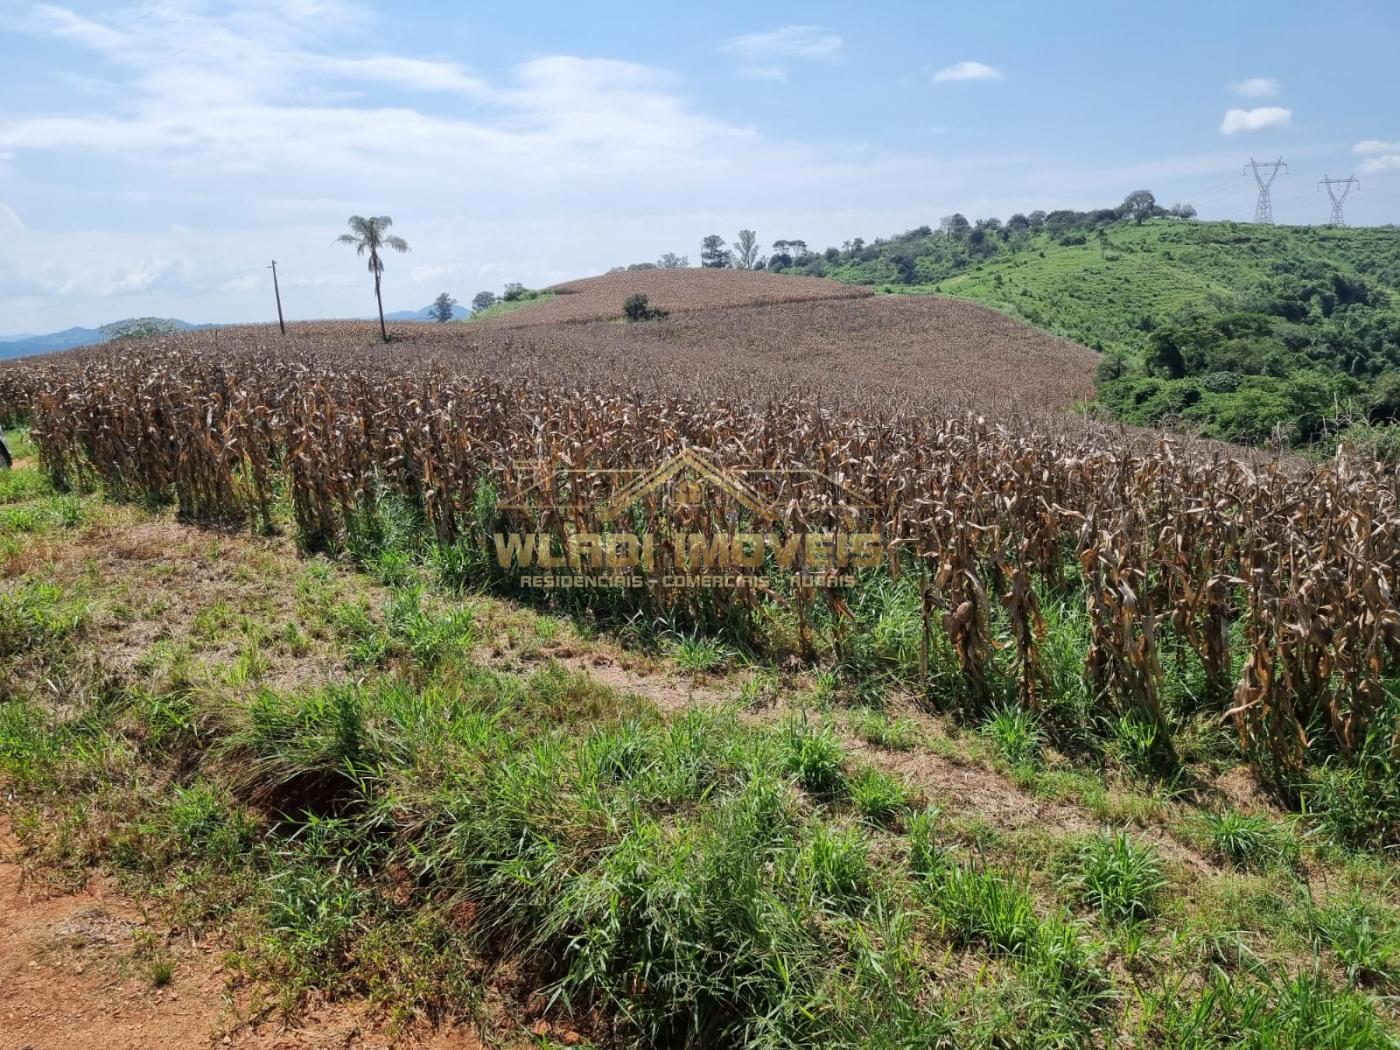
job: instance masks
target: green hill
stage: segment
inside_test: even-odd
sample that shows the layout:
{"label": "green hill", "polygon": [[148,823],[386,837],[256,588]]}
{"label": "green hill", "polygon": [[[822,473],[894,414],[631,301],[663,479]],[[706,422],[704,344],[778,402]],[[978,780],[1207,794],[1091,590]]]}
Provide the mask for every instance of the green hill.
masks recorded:
{"label": "green hill", "polygon": [[1333,442],[1341,431],[1387,456],[1400,454],[1400,395],[1400,228],[1273,227],[1159,217],[1136,224],[1121,208],[1087,212],[1057,212],[969,223],[959,215],[870,245],[859,241],[800,258],[802,271],[873,286],[890,293],[940,293],[973,299],[1105,353],[1098,372],[1100,402],[1112,416],[1133,423],[1174,427],[1226,440],[1304,445]]}
{"label": "green hill", "polygon": [[1061,243],[1046,234],[1036,238],[1026,250],[1004,253],[935,284],[930,290],[972,298],[1105,352],[1143,353],[1150,332],[1191,310],[1237,310],[1275,293],[1292,278],[1318,279],[1340,274],[1391,293],[1400,292],[1400,228],[1271,227],[1234,223],[1155,220],[1139,225],[1121,223],[1105,228],[1105,243],[1090,235],[1081,243]]}

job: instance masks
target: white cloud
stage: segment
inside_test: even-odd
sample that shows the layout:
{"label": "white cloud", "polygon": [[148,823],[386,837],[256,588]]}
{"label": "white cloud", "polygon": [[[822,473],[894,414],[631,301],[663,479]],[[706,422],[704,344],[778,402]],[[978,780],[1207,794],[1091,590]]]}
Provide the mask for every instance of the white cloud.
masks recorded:
{"label": "white cloud", "polygon": [[1380,173],[1390,171],[1400,170],[1400,153],[1384,154],[1372,157],[1362,163],[1359,170],[1363,173]]}
{"label": "white cloud", "polygon": [[409,280],[415,283],[435,281],[454,272],[454,267],[446,265],[416,265],[411,268],[409,275]]}
{"label": "white cloud", "polygon": [[740,60],[739,71],[744,75],[758,79],[786,80],[791,65],[797,61],[834,62],[839,60],[843,41],[839,35],[822,27],[809,25],[794,25],[732,38],[721,44],[721,50]]}
{"label": "white cloud", "polygon": [[940,70],[933,76],[936,82],[965,81],[999,80],[1003,78],[1003,72],[989,65],[975,61],[963,61]]}
{"label": "white cloud", "polygon": [[[107,90],[83,94],[79,110],[0,113],[0,153],[23,165],[30,155],[60,153],[82,200],[102,198],[79,174],[99,155],[111,185],[104,198],[158,203],[166,233],[104,231],[129,212],[93,204],[85,216],[69,214],[69,232],[23,230],[9,210],[0,212],[0,229],[14,224],[20,234],[0,240],[0,311],[18,325],[51,323],[57,295],[99,319],[149,312],[217,319],[255,315],[264,308],[266,257],[279,258],[290,317],[354,314],[365,284],[360,262],[331,242],[350,213],[394,214],[414,249],[410,266],[391,266],[387,294],[432,298],[446,278],[499,287],[503,279],[560,280],[611,263],[629,222],[655,244],[644,255],[689,246],[657,232],[656,216],[709,206],[755,186],[750,160],[773,172],[807,171],[814,187],[854,184],[839,164],[822,168],[814,152],[761,142],[754,130],[699,113],[666,72],[633,63],[556,55],[524,62],[495,82],[481,81],[459,64],[377,53],[351,59],[341,47],[344,18],[313,19],[296,3],[286,20],[268,15],[274,8],[246,4],[219,18],[173,4],[89,18],[57,8],[42,9],[21,28],[71,45]],[[549,217],[535,243],[527,245],[509,229],[540,213]],[[413,94],[447,91],[462,96],[463,105],[414,107]],[[819,40],[788,39],[790,53],[818,58],[833,51]],[[576,246],[559,243],[560,215],[581,215]],[[338,6],[307,2],[334,15]]]}
{"label": "white cloud", "polygon": [[435,174],[444,181],[463,178],[463,172],[545,170],[560,174],[606,171],[664,170],[704,164],[695,159],[752,142],[754,132],[700,115],[669,90],[670,79],[657,71],[628,63],[553,55],[518,66],[515,84],[493,91],[494,113],[482,121],[430,114],[403,107],[362,109],[344,105],[277,105],[254,100],[188,103],[180,90],[154,94],[130,116],[39,117],[0,122],[0,146],[12,150],[86,149],[188,170],[202,164],[218,164],[225,173],[289,167],[314,187],[314,172],[345,178],[345,167],[361,165],[360,175],[436,162]]}
{"label": "white cloud", "polygon": [[0,230],[21,231],[25,230],[25,225],[16,211],[4,202],[0,202]]}
{"label": "white cloud", "polygon": [[1220,126],[1220,131],[1227,135],[1233,135],[1243,132],[1250,132],[1272,128],[1287,127],[1291,122],[1292,110],[1281,107],[1261,107],[1250,110],[1234,109],[1228,110]]}
{"label": "white cloud", "polygon": [[1389,171],[1400,170],[1400,141],[1386,141],[1374,139],[1368,139],[1357,143],[1353,148],[1355,153],[1368,158],[1360,166],[1360,172],[1375,174]]}
{"label": "white cloud", "polygon": [[[355,198],[346,185],[374,186],[376,175],[413,176],[446,185],[465,181],[487,187],[500,175],[517,184],[530,175],[549,180],[584,173],[703,170],[708,159],[755,142],[753,130],[709,118],[693,109],[667,73],[633,63],[560,55],[523,62],[504,83],[488,84],[457,65],[382,54],[356,58],[323,52],[342,23],[356,19],[356,8],[308,0],[282,19],[283,4],[243,4],[222,19],[173,5],[115,14],[103,25],[59,8],[45,8],[26,28],[98,52],[130,80],[115,79],[105,97],[115,99],[104,112],[0,117],[0,153],[41,150],[93,151],[186,174],[280,172],[288,176],[269,197],[325,198],[328,184]],[[470,97],[471,106],[422,112],[397,99],[388,105],[359,98],[367,84],[421,91],[450,90]],[[787,55],[828,57],[838,44],[808,33],[777,35]]]}
{"label": "white cloud", "polygon": [[1281,84],[1273,77],[1252,77],[1230,84],[1230,90],[1236,94],[1252,98],[1264,98],[1276,96],[1281,91]]}
{"label": "white cloud", "polygon": [[254,291],[265,281],[270,282],[270,276],[265,278],[258,274],[246,274],[239,277],[230,279],[221,285],[221,290],[242,293],[249,293]]}
{"label": "white cloud", "polygon": [[190,277],[192,272],[188,259],[172,254],[157,253],[130,259],[105,251],[83,258],[66,258],[54,256],[39,259],[28,276],[27,284],[37,291],[59,297],[75,296],[101,298],[147,292],[169,278]]}
{"label": "white cloud", "polygon": [[359,287],[363,283],[357,275],[353,275],[341,272],[313,274],[309,276],[294,276],[287,283],[292,287],[309,289],[332,288]]}
{"label": "white cloud", "polygon": [[224,16],[204,13],[194,6],[168,4],[122,12],[103,23],[58,6],[39,5],[13,28],[62,39],[95,52],[115,64],[137,71],[142,84],[151,90],[180,91],[188,103],[227,104],[243,100],[280,98],[310,101],[319,96],[357,96],[376,86],[481,96],[489,91],[484,82],[456,63],[380,54],[328,54],[313,47],[322,36],[366,20],[360,7],[337,0],[306,0],[281,4],[265,0],[250,0]]}

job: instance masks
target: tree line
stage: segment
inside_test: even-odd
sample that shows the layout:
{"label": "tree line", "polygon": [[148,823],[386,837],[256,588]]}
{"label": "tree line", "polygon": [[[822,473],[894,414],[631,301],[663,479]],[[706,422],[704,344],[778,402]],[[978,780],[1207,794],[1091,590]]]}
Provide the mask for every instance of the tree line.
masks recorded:
{"label": "tree line", "polygon": [[[754,229],[740,229],[732,243],[716,232],[702,237],[699,256],[701,268],[786,272],[817,277],[833,277],[854,283],[921,283],[935,281],[967,265],[1028,247],[1035,236],[1043,233],[1059,243],[1082,244],[1104,228],[1127,220],[1139,224],[1153,218],[1195,220],[1198,211],[1190,204],[1160,205],[1151,190],[1138,190],[1128,194],[1119,206],[1085,211],[1063,209],[1014,214],[1007,219],[988,218],[972,221],[959,212],[941,218],[936,228],[925,224],[897,235],[868,242],[860,237],[816,251],[802,238],[774,239],[766,255]],[[688,267],[689,257],[667,252],[655,262],[640,262],[611,268],[610,273]]]}

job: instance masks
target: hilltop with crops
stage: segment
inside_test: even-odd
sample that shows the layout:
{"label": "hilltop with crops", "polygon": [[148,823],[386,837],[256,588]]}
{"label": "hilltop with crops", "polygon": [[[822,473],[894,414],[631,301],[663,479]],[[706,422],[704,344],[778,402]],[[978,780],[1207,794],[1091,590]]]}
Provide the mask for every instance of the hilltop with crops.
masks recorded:
{"label": "hilltop with crops", "polygon": [[829,281],[755,271],[704,269],[651,269],[611,274],[567,282],[545,289],[545,295],[531,307],[478,321],[505,327],[616,319],[622,315],[621,305],[629,295],[645,294],[653,307],[672,313],[715,310],[726,308],[858,298],[872,294],[867,290]]}
{"label": "hilltop with crops", "polygon": [[[37,869],[76,879],[97,865],[179,927],[229,948],[233,1010],[297,1018],[314,1003],[355,1001],[408,1026],[470,1024],[505,1043],[615,1046],[1390,1047],[1400,1029],[1400,792],[1395,741],[1400,730],[1400,497],[1395,474],[1369,456],[1272,456],[1165,431],[1127,430],[1087,408],[1104,355],[963,298],[896,295],[785,272],[641,269],[562,284],[473,322],[416,327],[315,324],[162,334],[0,367],[0,418],[21,426],[16,470],[0,479],[0,770],[13,823]],[[568,571],[626,582],[538,589],[501,552],[522,536]],[[946,286],[1026,313],[988,290],[1021,281],[1032,250]],[[722,588],[673,582],[661,565],[744,578]],[[878,537],[874,562],[842,555],[845,533]],[[653,559],[619,557],[621,536],[644,536]],[[139,962],[184,965],[177,940]],[[1114,252],[1148,235],[1120,224]]]}

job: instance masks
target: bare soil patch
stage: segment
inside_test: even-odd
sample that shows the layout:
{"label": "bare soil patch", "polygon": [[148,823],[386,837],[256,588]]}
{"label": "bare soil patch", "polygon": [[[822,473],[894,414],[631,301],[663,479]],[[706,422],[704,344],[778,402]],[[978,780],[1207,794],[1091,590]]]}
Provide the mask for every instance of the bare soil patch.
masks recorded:
{"label": "bare soil patch", "polygon": [[[233,1047],[248,1050],[363,1050],[394,1045],[437,1050],[479,1050],[483,1045],[473,1033],[461,1029],[391,1035],[361,1002],[309,1008],[293,1025],[245,1015],[247,1005],[229,997],[219,944],[193,941],[144,912],[109,880],[95,874],[76,892],[56,894],[25,876],[22,848],[5,817],[0,814],[0,989],[0,1050],[186,1050],[193,1047]],[[138,957],[141,939],[154,939],[173,966],[173,976],[164,987],[154,987]]]}

